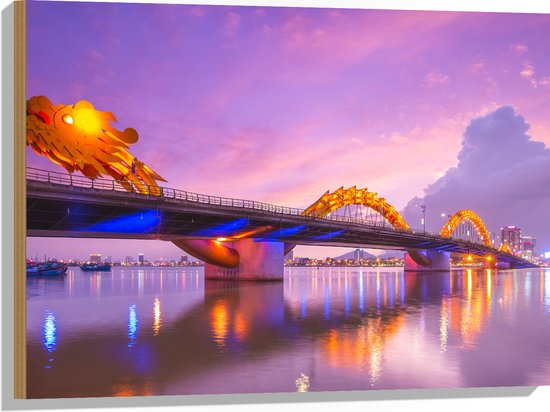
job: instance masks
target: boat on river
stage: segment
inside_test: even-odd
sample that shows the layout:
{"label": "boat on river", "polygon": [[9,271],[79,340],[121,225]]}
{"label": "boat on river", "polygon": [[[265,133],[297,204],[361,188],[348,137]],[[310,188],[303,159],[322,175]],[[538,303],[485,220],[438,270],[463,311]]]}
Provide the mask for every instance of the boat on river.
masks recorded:
{"label": "boat on river", "polygon": [[59,276],[64,274],[67,270],[67,265],[63,263],[55,261],[50,262],[38,263],[27,263],[26,272],[27,276]]}
{"label": "boat on river", "polygon": [[86,263],[80,266],[80,267],[82,271],[110,271],[112,266],[108,263]]}

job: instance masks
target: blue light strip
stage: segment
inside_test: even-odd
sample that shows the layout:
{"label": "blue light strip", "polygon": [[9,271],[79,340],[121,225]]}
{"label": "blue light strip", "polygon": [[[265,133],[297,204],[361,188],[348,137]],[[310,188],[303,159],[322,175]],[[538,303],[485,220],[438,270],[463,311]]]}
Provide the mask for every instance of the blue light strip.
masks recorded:
{"label": "blue light strip", "polygon": [[303,225],[299,225],[301,226],[297,226],[278,230],[270,233],[266,236],[264,236],[264,239],[276,239],[283,238],[294,235],[295,234],[307,228],[307,226]]}
{"label": "blue light strip", "polygon": [[248,219],[244,218],[239,219],[224,223],[208,228],[193,232],[193,236],[216,237],[225,237],[233,235],[234,233],[248,224]]}
{"label": "blue light strip", "polygon": [[319,241],[333,238],[334,237],[338,236],[346,232],[346,231],[347,230],[344,229],[340,230],[317,236],[309,238],[311,239],[309,240],[315,241]]}
{"label": "blue light strip", "polygon": [[155,209],[153,210],[145,210],[125,216],[118,217],[95,224],[91,226],[81,227],[76,231],[85,232],[121,233],[145,233],[153,231],[158,227],[162,220],[162,212]]}

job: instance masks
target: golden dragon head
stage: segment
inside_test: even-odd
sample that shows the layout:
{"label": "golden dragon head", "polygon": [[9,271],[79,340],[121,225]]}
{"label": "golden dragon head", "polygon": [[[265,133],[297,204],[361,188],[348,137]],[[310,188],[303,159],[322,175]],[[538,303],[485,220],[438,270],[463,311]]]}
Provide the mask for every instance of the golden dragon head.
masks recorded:
{"label": "golden dragon head", "polygon": [[166,181],[163,178],[127,151],[128,146],[138,141],[138,134],[134,129],[128,128],[121,132],[111,125],[117,120],[112,113],[97,111],[90,102],[82,100],[73,105],[54,105],[45,96],[34,96],[27,101],[26,134],[27,143],[37,154],[45,156],[71,173],[77,170],[92,179],[105,175],[113,177],[128,191],[137,191],[141,193],[160,194],[157,181]]}

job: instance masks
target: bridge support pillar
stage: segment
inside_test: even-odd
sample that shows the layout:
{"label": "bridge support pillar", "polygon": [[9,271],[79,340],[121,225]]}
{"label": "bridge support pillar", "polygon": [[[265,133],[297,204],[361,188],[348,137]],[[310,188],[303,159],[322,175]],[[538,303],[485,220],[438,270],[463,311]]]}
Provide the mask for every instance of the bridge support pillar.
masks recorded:
{"label": "bridge support pillar", "polygon": [[260,241],[249,238],[245,238],[229,242],[224,243],[224,245],[237,251],[239,255],[239,264],[233,268],[226,268],[207,263],[205,263],[205,279],[224,279],[229,280],[282,281],[284,276],[284,242]]}
{"label": "bridge support pillar", "polygon": [[484,261],[482,264],[482,268],[485,269],[497,269],[498,265],[498,262],[493,262],[495,261],[490,262]]}
{"label": "bridge support pillar", "polygon": [[497,262],[496,263],[496,268],[499,269],[513,269],[514,267],[514,265],[509,262],[503,261],[499,261]]}
{"label": "bridge support pillar", "polygon": [[450,252],[440,251],[436,251],[429,250],[425,251],[419,251],[417,252],[426,257],[430,262],[426,265],[422,265],[413,260],[409,253],[405,253],[404,262],[404,271],[427,272],[432,272],[443,271],[445,272],[450,271]]}

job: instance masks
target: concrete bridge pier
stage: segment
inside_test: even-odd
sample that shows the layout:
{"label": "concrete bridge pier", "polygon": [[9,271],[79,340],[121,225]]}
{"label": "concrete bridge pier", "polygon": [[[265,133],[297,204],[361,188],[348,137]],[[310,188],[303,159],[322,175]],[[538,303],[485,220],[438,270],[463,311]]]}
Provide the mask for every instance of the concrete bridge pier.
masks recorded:
{"label": "concrete bridge pier", "polygon": [[223,245],[236,251],[239,257],[239,263],[234,267],[224,267],[209,263],[205,263],[205,279],[243,280],[268,281],[282,281],[284,276],[284,243],[273,241],[257,241],[252,238],[244,238],[230,242],[224,242]]}
{"label": "concrete bridge pier", "polygon": [[404,271],[425,272],[436,272],[441,271],[446,272],[450,271],[450,252],[429,250],[416,250],[412,251],[405,252],[404,263]]}
{"label": "concrete bridge pier", "polygon": [[497,269],[503,269],[501,270],[508,269],[513,269],[516,267],[510,262],[502,261],[498,261],[495,266],[496,266]]}

